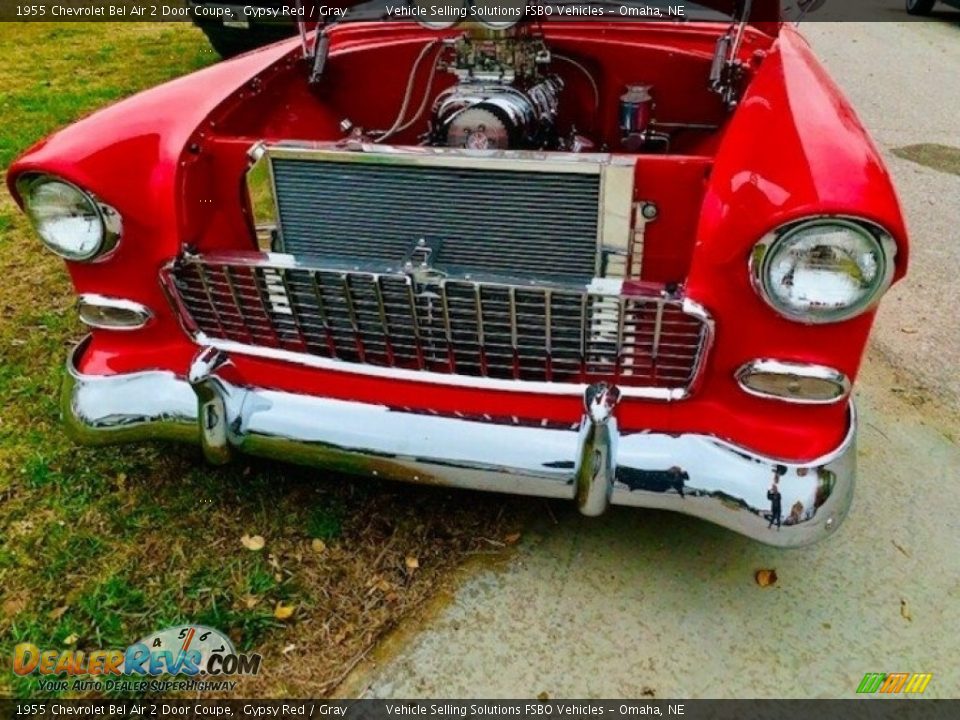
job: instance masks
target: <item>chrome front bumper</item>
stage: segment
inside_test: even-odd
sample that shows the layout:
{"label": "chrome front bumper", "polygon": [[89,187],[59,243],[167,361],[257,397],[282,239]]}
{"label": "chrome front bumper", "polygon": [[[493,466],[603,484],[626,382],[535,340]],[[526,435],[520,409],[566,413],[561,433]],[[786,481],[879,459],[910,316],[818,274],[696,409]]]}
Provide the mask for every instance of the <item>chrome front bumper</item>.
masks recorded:
{"label": "chrome front bumper", "polygon": [[[586,410],[578,427],[560,428],[499,423],[400,411],[388,407],[237,386],[224,380],[217,372],[230,360],[218,351],[207,349],[198,354],[185,380],[166,370],[106,376],[81,375],[75,361],[86,346],[82,342],[70,357],[63,392],[63,414],[71,435],[84,444],[102,444],[164,438],[199,443],[211,463],[227,462],[234,451],[395,480],[575,500],[586,515],[600,515],[610,504],[669,510],[701,518],[770,545],[792,547],[810,544],[832,533],[844,519],[852,499],[856,460],[856,416],[851,403],[846,438],[834,452],[802,465],[765,457],[710,436],[690,434],[619,433],[616,419],[617,389],[601,385],[589,387],[585,399]],[[773,516],[768,491],[777,472],[781,497],[779,524]]]}

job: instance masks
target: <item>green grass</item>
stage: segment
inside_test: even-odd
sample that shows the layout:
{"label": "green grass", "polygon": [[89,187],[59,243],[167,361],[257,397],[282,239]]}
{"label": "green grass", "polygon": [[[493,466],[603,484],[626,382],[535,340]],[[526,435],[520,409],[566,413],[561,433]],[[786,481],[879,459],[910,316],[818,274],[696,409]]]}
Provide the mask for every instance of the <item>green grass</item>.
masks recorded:
{"label": "green grass", "polygon": [[[164,537],[176,545],[202,547],[206,539],[190,511],[195,509],[194,488],[180,477],[206,474],[193,466],[190,452],[172,453],[165,448],[86,450],[73,447],[60,432],[58,394],[65,347],[82,333],[73,313],[69,282],[60,263],[42,250],[5,192],[0,203],[0,247],[4,252],[0,297],[6,322],[0,328],[0,488],[0,599],[1,669],[7,665],[12,644],[23,640],[50,648],[123,647],[148,631],[186,620],[207,617],[257,643],[273,617],[262,609],[235,608],[235,599],[248,591],[240,547],[223,555],[194,552],[164,566]],[[116,99],[216,61],[200,32],[188,25],[19,24],[0,24],[0,113],[0,169],[46,134]],[[0,694],[31,695],[37,692],[36,677],[14,679],[6,672],[0,673]],[[217,591],[189,596],[178,576],[184,574],[217,576]],[[269,596],[279,584],[263,571],[250,575],[258,594]],[[158,503],[153,496],[159,486],[167,496]]]}
{"label": "green grass", "polygon": [[334,540],[340,536],[342,529],[340,516],[337,508],[320,506],[313,509],[309,514],[307,518],[306,531],[309,537],[326,541]]}
{"label": "green grass", "polygon": [[[204,464],[197,448],[153,444],[113,448],[80,448],[63,436],[58,399],[66,350],[84,334],[75,316],[73,292],[62,262],[43,249],[8,194],[0,192],[0,683],[0,696],[40,696],[37,675],[20,678],[9,672],[13,644],[26,640],[46,649],[122,648],[151,632],[188,621],[227,631],[238,647],[263,653],[265,673],[240,683],[245,696],[296,694],[315,697],[330,691],[346,666],[429,594],[467,550],[475,549],[510,521],[500,498],[470,498],[436,489],[395,488],[366,481],[356,483],[323,472],[246,459],[216,470]],[[200,31],[186,23],[0,24],[0,170],[42,136],[112,101],[215,61]],[[242,547],[242,535],[262,534],[267,546],[257,553]],[[284,623],[273,616],[278,602],[297,609]],[[403,562],[409,554],[420,558],[420,569],[411,574]],[[322,539],[327,547],[319,553],[311,540]],[[289,656],[280,651],[293,643],[298,651]]]}

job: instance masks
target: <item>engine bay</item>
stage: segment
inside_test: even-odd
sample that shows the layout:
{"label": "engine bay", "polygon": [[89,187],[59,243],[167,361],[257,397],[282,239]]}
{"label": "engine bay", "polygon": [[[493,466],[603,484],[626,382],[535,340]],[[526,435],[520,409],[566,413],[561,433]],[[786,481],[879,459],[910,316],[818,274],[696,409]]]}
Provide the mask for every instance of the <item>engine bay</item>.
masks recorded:
{"label": "engine bay", "polygon": [[[700,88],[693,104],[687,97],[682,104],[702,107],[694,117],[681,117],[666,96],[677,89],[659,86],[653,78],[664,73],[644,63],[622,81],[598,69],[596,61],[580,53],[571,53],[549,41],[529,23],[503,31],[476,27],[434,38],[422,46],[408,68],[396,115],[389,127],[367,127],[347,117],[340,122],[343,143],[390,143],[473,150],[509,150],[667,154],[675,151],[678,135],[687,145],[701,143],[717,132],[736,102],[728,84],[719,80],[726,61],[719,53],[729,53],[732,32],[720,39],[713,62],[700,60]],[[678,57],[682,66],[691,65],[691,57]],[[660,98],[665,99],[663,110],[668,119],[662,119]],[[678,88],[691,82],[688,75]]]}
{"label": "engine bay", "polygon": [[[355,24],[331,26],[320,39],[315,55],[292,53],[249,82],[211,119],[206,148],[190,177],[188,193],[201,193],[205,187],[232,187],[228,174],[247,171],[249,149],[266,145],[305,151],[343,152],[369,157],[370,164],[429,164],[429,158],[448,158],[450,164],[477,170],[464,176],[471,180],[485,167],[471,164],[479,160],[539,162],[541,170],[555,160],[574,164],[579,153],[585,166],[630,168],[629,177],[612,183],[626,210],[617,216],[643,254],[634,254],[630,275],[654,283],[677,283],[689,271],[699,214],[688,210],[701,203],[716,155],[721,149],[738,101],[772,40],[766,35],[748,29],[738,55],[731,50],[735,26],[718,24],[617,23],[598,33],[570,23],[519,26],[504,32],[467,26],[431,30],[412,23]],[[449,181],[442,189],[429,187],[434,174],[421,172],[417,179],[385,189],[358,176],[352,188],[358,198],[376,198],[386,214],[378,227],[388,227],[396,219],[391,213],[419,208],[416,218],[435,218],[441,235],[481,198],[507,196],[530,213],[515,220],[516,227],[532,228],[569,210],[545,210],[558,188],[506,187],[490,174],[489,186]],[[250,191],[250,216],[268,225],[276,206]],[[310,194],[315,212],[318,200],[335,194],[336,182],[328,194]],[[329,55],[322,53],[323,38],[329,38]],[[724,82],[717,83],[716,67],[723,69]],[[352,224],[338,242],[347,244]],[[269,199],[269,172],[262,194]],[[350,217],[366,218],[369,209]],[[726,81],[739,77],[739,88]],[[221,155],[230,162],[210,162]],[[738,57],[737,67],[724,59]],[[271,247],[265,235],[260,247]],[[423,210],[428,198],[432,213]],[[563,229],[567,223],[548,221]]]}

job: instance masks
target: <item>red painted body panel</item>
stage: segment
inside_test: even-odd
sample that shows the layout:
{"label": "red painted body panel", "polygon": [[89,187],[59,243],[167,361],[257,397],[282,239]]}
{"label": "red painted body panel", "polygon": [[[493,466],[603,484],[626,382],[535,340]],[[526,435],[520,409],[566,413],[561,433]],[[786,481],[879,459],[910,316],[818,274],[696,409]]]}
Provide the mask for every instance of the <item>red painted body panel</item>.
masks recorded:
{"label": "red painted body panel", "polygon": [[[692,147],[686,156],[640,157],[637,168],[637,194],[659,204],[662,218],[649,226],[644,280],[685,280],[686,294],[706,307],[716,320],[717,335],[703,384],[692,399],[671,404],[625,399],[617,413],[621,429],[713,434],[767,455],[801,462],[834,449],[846,431],[846,405],[800,406],[745,395],[732,376],[745,361],[765,357],[830,365],[856,377],[873,317],[871,313],[836,325],[804,326],[779,317],[763,303],[750,286],[746,262],[751,248],[763,234],[786,221],[813,214],[838,213],[869,219],[886,227],[898,242],[897,278],[906,270],[907,238],[899,205],[883,161],[846,101],[793,28],[784,26],[771,47],[769,37],[749,32],[743,52],[761,61],[748,91],[717,146]],[[76,291],[119,296],[143,303],[157,311],[156,321],[143,330],[126,333],[98,331],[80,363],[83,373],[109,374],[161,367],[182,374],[196,351],[174,317],[158,282],[158,271],[188,243],[204,250],[253,248],[242,175],[249,147],[255,140],[334,136],[341,101],[368,123],[395,112],[403,63],[382,60],[411,56],[427,34],[411,25],[341,27],[333,36],[329,93],[320,104],[305,88],[296,39],[218,65],[117,104],[68,127],[32,148],[10,168],[9,183],[25,171],[52,172],[89,189],[122,213],[126,231],[118,252],[107,263],[68,265]],[[242,383],[324,396],[449,413],[577,422],[583,412],[580,399],[396,381],[237,357],[231,370]],[[663,52],[693,67],[708,64],[716,34],[723,28],[562,23],[550,30],[550,41],[570,52],[592,52],[603,67],[613,66],[617,52]],[[680,93],[664,100],[668,113],[711,112],[709,96]],[[588,85],[571,80],[574,113],[592,102]],[[381,91],[374,94],[367,84],[380,72]],[[349,65],[356,75],[338,80],[338,72]],[[632,78],[615,74],[612,87]]]}

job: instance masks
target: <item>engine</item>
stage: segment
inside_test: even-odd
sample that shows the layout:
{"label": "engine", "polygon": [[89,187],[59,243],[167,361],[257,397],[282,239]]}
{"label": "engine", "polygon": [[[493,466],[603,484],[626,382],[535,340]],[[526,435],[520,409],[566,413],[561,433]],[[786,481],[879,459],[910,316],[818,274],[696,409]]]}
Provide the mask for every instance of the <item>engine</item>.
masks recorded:
{"label": "engine", "polygon": [[[341,125],[346,135],[341,142],[348,147],[361,147],[366,143],[385,143],[415,127],[421,145],[476,150],[529,150],[579,152],[619,150],[640,153],[670,153],[675,134],[714,133],[718,125],[683,122],[658,122],[655,117],[655,86],[641,82],[628,82],[619,95],[601,96],[601,83],[585,63],[575,57],[552,52],[541,37],[525,27],[513,28],[509,32],[471,27],[460,36],[433,40],[424,46],[412,66],[398,116],[389,129],[368,132],[345,119]],[[571,121],[559,121],[565,81],[554,69],[560,64],[586,80],[594,99],[592,138],[581,135]],[[604,127],[602,117],[611,115],[602,104],[616,102],[617,125]],[[452,75],[455,81],[437,94],[432,94],[436,79]],[[408,109],[418,106],[413,99],[418,82],[425,87],[417,110],[410,116]],[[421,68],[426,58],[433,58],[426,76]],[[423,121],[429,107],[429,120]]]}
{"label": "engine", "polygon": [[558,76],[549,76],[525,90],[509,85],[478,83],[464,83],[445,91],[438,99],[434,112],[434,144],[472,149],[549,148],[556,145],[555,119],[563,83]]}
{"label": "engine", "polygon": [[434,104],[431,123],[430,141],[433,145],[481,150],[490,149],[555,149],[560,143],[556,128],[556,122],[563,82],[559,76],[548,71],[550,53],[541,41],[531,38],[509,38],[479,39],[466,35],[456,40],[453,47],[454,59],[446,68],[458,78],[456,84],[441,93]]}

